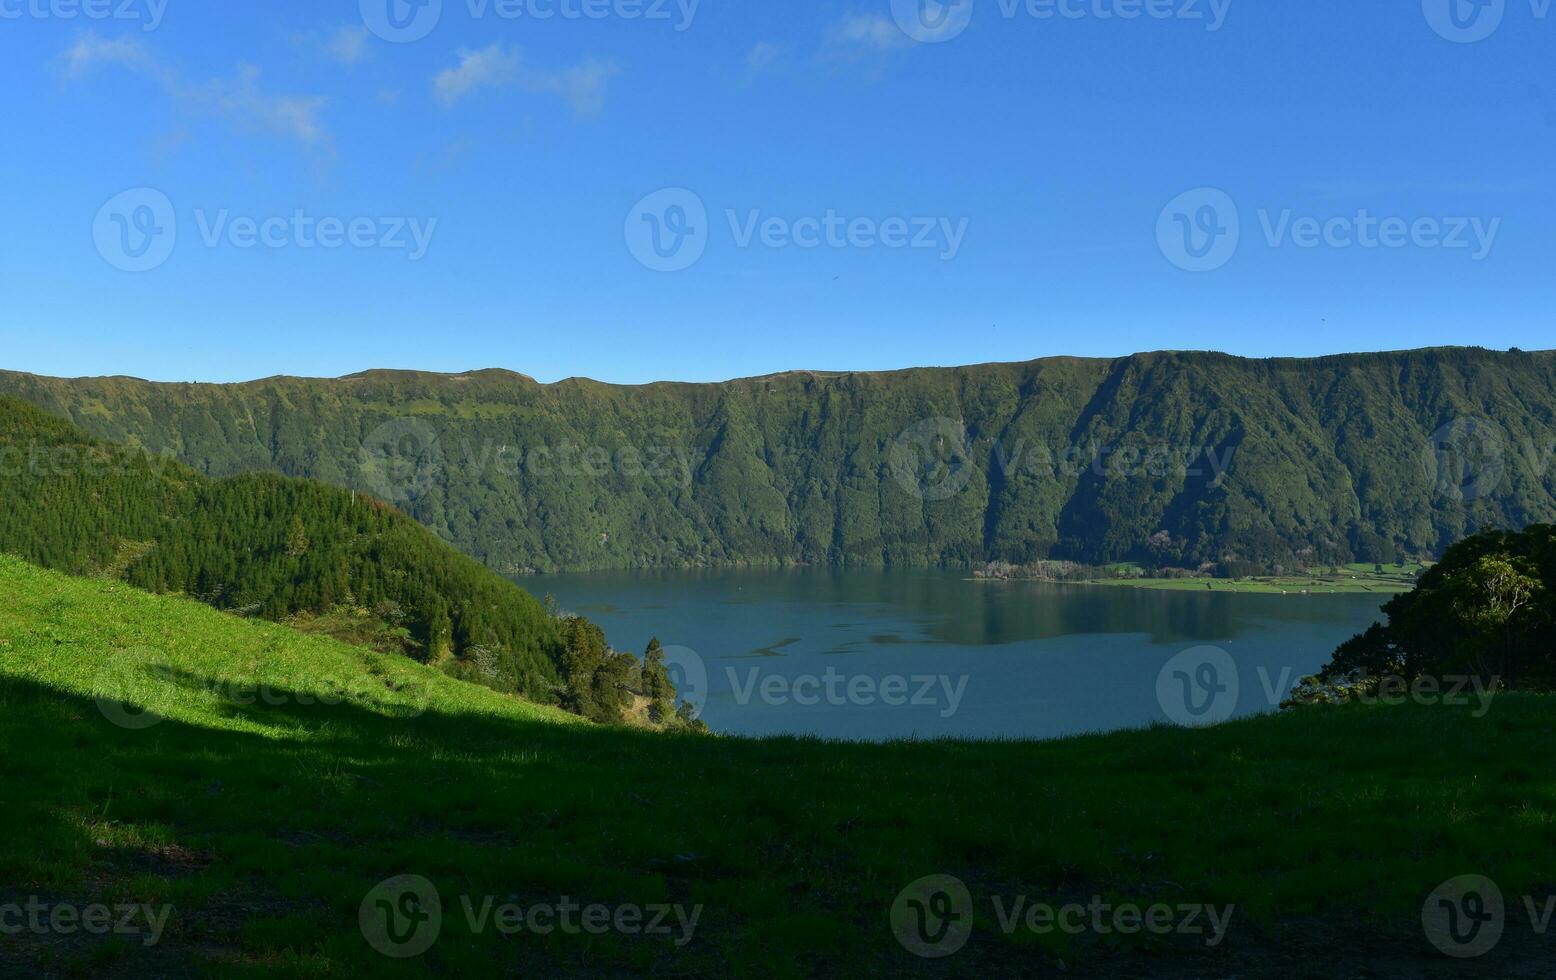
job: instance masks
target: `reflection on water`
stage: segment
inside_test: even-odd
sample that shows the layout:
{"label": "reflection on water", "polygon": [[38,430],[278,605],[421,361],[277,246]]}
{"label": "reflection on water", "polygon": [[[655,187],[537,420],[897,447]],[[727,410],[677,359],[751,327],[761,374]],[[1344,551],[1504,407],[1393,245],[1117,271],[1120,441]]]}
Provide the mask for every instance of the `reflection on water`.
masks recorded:
{"label": "reflection on water", "polygon": [[[924,571],[706,570],[557,576],[523,580],[532,591],[553,593],[564,607],[599,621],[615,646],[640,653],[650,637],[693,649],[707,666],[710,690],[703,718],[720,731],[748,734],[788,732],[855,738],[946,735],[1043,736],[1163,721],[1154,693],[1156,672],[1176,651],[1198,644],[1222,644],[1246,674],[1238,713],[1269,709],[1298,678],[1320,667],[1336,644],[1375,620],[1383,597],[1364,595],[1256,595],[967,580],[956,573]],[[829,670],[856,682],[858,692],[885,678],[967,678],[966,691],[948,715],[946,705],[884,704],[881,695],[808,703],[807,679],[825,678]]]}
{"label": "reflection on water", "polygon": [[770,657],[782,656],[783,649],[801,642],[802,638],[796,637],[790,637],[776,643],[751,651],[749,656]]}

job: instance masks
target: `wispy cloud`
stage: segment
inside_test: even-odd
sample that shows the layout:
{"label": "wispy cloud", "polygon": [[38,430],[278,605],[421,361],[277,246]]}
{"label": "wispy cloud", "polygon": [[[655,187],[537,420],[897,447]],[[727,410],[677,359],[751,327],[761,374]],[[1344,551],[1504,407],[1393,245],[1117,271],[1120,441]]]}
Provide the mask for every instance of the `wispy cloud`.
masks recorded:
{"label": "wispy cloud", "polygon": [[458,65],[439,72],[433,80],[434,95],[448,108],[462,99],[486,88],[512,86],[528,92],[554,94],[563,98],[579,116],[595,116],[602,110],[608,84],[621,70],[613,63],[591,58],[572,67],[555,70],[529,68],[524,63],[519,51],[497,42],[481,50],[460,50]]}
{"label": "wispy cloud", "polygon": [[890,16],[879,13],[855,13],[846,16],[830,28],[825,39],[825,46],[833,50],[852,49],[879,52],[903,49],[911,46],[913,42],[897,25]]}
{"label": "wispy cloud", "polygon": [[343,65],[352,66],[359,64],[366,58],[368,51],[367,45],[370,35],[365,27],[358,25],[349,25],[338,28],[326,43],[326,50],[333,59]]}
{"label": "wispy cloud", "polygon": [[99,65],[114,65],[148,73],[165,80],[170,77],[170,73],[159,65],[138,38],[127,36],[111,39],[104,39],[94,34],[87,34],[78,38],[75,44],[64,52],[62,59],[67,76],[74,79],[83,77]]}
{"label": "wispy cloud", "polygon": [[782,47],[766,41],[757,43],[747,55],[746,62],[748,69],[755,71],[763,70],[772,66],[782,54]]}
{"label": "wispy cloud", "polygon": [[578,115],[588,117],[597,116],[603,108],[605,93],[610,80],[621,72],[614,63],[590,59],[575,66],[555,72],[532,72],[520,83],[529,91],[554,93],[565,99]]}
{"label": "wispy cloud", "polygon": [[433,86],[436,97],[447,106],[451,106],[462,98],[484,88],[513,82],[520,68],[520,58],[517,50],[507,51],[500,42],[478,51],[464,50],[459,53],[460,60],[457,67],[444,69],[435,76]]}
{"label": "wispy cloud", "polygon": [[295,33],[292,38],[293,45],[313,58],[351,68],[355,67],[370,59],[372,52],[369,43],[372,37],[368,29],[360,24],[348,24],[329,29],[308,31]]}
{"label": "wispy cloud", "polygon": [[892,17],[879,13],[851,13],[830,26],[824,34],[816,58],[821,65],[847,65],[850,70],[863,72],[863,78],[870,82],[880,82],[915,43],[897,24]]}
{"label": "wispy cloud", "polygon": [[248,63],[238,66],[235,77],[190,81],[175,69],[161,62],[137,37],[107,39],[87,33],[61,55],[65,77],[78,81],[101,67],[116,67],[151,77],[185,112],[221,118],[241,127],[253,127],[324,150],[331,150],[330,134],[320,118],[328,100],[320,96],[288,96],[272,94],[261,89],[261,69]]}

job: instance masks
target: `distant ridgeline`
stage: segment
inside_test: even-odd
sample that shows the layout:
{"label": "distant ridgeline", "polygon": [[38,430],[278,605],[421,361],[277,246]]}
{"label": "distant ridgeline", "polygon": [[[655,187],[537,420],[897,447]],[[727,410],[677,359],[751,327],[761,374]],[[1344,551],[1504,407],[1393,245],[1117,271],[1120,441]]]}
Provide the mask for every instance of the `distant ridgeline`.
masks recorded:
{"label": "distant ridgeline", "polygon": [[1212,562],[1241,569],[1429,557],[1476,529],[1556,520],[1556,354],[1438,349],[1300,360],[1250,360],[1209,353],[1156,353],[1111,360],[1060,358],[1018,364],[851,374],[798,373],[715,384],[613,386],[577,379],[547,386],[502,370],[454,376],[379,371],[335,380],[279,378],[238,385],[157,384],[123,378],[66,380],[0,372],[0,392],[28,401],[106,438],[169,453],[212,477],[266,470],[327,481],[388,499],[460,549],[503,572],[715,564],[955,565],[1052,559],[1192,568]]}
{"label": "distant ridgeline", "polygon": [[[0,551],[70,574],[110,576],[151,591],[183,593],[219,608],[254,615],[430,662],[454,676],[543,703],[555,703],[600,721],[623,721],[629,709],[673,725],[674,693],[659,655],[646,666],[608,649],[598,628],[578,618],[555,616],[529,593],[444,543],[418,523],[370,496],[311,481],[261,473],[214,480],[173,460],[101,442],[25,403],[0,397]],[[648,704],[638,704],[632,694],[646,691]]]}

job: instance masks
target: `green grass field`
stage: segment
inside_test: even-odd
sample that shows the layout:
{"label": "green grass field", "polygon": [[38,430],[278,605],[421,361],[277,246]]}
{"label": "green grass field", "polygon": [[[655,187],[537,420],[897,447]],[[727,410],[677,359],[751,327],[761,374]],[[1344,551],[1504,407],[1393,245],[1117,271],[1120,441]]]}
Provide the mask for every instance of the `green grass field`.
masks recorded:
{"label": "green grass field", "polygon": [[[1443,705],[1319,708],[1199,730],[1157,729],[1039,743],[913,742],[875,745],[654,734],[603,728],[461,683],[409,662],[101,581],[71,579],[0,557],[0,911],[6,904],[148,906],[144,930],[106,937],[0,928],[0,974],[147,976],[211,975],[828,976],[1394,977],[1551,975],[1552,947],[1523,923],[1520,895],[1548,896],[1556,882],[1556,781],[1550,766],[1556,699],[1503,695],[1487,711]],[[999,913],[1020,895],[1034,901],[1236,906],[1218,946],[1193,933],[1135,936],[1004,931]],[[1510,923],[1498,948],[1473,962],[1445,959],[1423,938],[1422,901],[1443,880],[1470,873],[1492,876],[1507,897]],[[939,960],[911,954],[892,931],[904,887],[926,875],[953,875],[968,886],[971,932],[964,949]],[[478,914],[488,898],[530,909],[598,904],[613,916],[607,931],[524,928],[505,935]],[[380,952],[390,909],[415,928],[412,944],[436,936],[421,955],[398,960]],[[643,936],[624,909],[674,909],[696,926]],[[442,906],[441,923],[428,910],[379,883],[408,874],[426,879]],[[152,920],[169,906],[157,943],[147,945]]]}

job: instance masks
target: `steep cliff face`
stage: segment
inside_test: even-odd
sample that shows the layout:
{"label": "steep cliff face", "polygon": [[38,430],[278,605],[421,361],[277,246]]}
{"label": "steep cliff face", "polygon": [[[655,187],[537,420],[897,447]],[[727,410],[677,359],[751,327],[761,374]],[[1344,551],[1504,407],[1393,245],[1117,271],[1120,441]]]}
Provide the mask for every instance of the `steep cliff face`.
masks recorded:
{"label": "steep cliff face", "polygon": [[122,378],[63,380],[0,372],[0,391],[67,417],[98,436],[171,454],[212,476],[267,469],[346,485],[390,500],[464,550],[505,571],[751,562],[915,565],[1060,557],[1096,562],[1135,559],[1189,564],[1226,558],[1276,562],[1305,557],[1377,561],[1436,553],[1471,529],[1556,521],[1556,354],[1444,349],[1302,360],[1248,360],[1208,353],[1154,353],[1112,360],[1057,358],[1026,363],[867,374],[792,374],[703,385],[612,386],[577,379],[547,386],[502,370],[454,376],[381,371],[332,380],[278,378],[238,385],[157,384]]}

